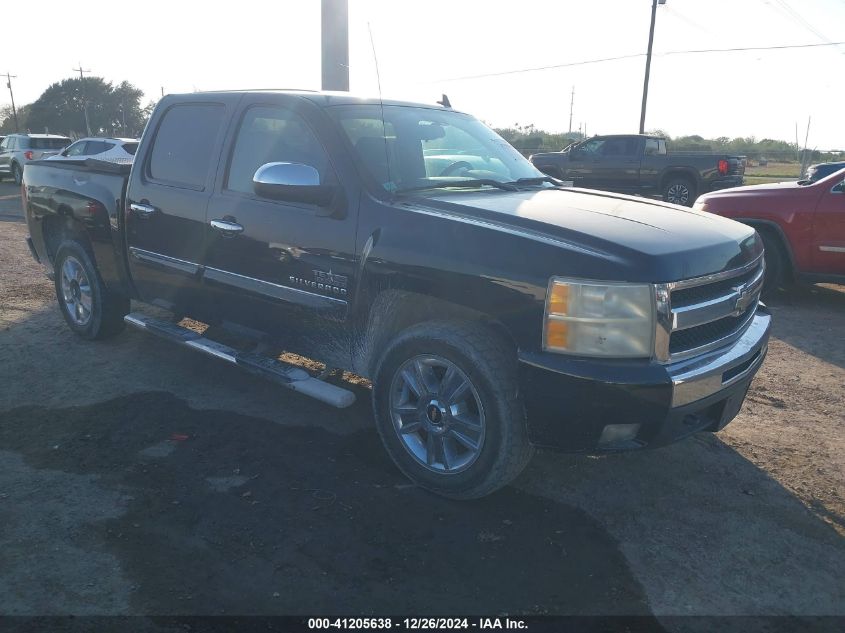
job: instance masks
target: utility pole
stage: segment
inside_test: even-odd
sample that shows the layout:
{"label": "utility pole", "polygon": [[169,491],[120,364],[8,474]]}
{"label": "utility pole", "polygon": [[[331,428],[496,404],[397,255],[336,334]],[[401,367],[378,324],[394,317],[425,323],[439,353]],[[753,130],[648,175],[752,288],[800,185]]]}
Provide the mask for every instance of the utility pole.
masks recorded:
{"label": "utility pole", "polygon": [[666,0],[652,0],[652,5],[650,27],[645,73],[639,131],[640,135],[645,133],[645,121],[650,71],[656,16],[656,11],[658,3],[662,5],[666,3]]}
{"label": "utility pole", "polygon": [[12,110],[15,127],[15,132],[19,132],[19,127],[17,114],[14,99],[11,81],[12,78],[17,78],[17,76],[9,75],[11,74],[7,71],[6,75],[7,79],[7,86],[10,92]]}
{"label": "utility pole", "polygon": [[574,104],[574,96],[575,90],[573,85],[571,95],[570,111],[569,124],[569,132],[571,135],[572,129],[573,110]]}
{"label": "utility pole", "polygon": [[89,73],[92,71],[83,69],[80,61],[79,68],[71,69],[80,73],[80,84],[84,115],[86,128],[87,136],[91,137],[91,131],[84,85],[84,78],[83,73]]}
{"label": "utility pole", "polygon": [[321,70],[323,90],[349,91],[349,55],[348,0],[322,0],[321,7],[321,49],[322,63]]}

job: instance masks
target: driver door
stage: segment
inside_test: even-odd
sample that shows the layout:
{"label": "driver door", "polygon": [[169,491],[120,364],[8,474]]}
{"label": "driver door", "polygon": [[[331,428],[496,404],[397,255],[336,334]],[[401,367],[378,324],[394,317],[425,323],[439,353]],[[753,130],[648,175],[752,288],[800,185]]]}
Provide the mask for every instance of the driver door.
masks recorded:
{"label": "driver door", "polygon": [[[324,210],[313,204],[265,199],[256,194],[253,187],[253,177],[257,169],[266,163],[281,162],[304,164],[315,168],[320,176],[320,184],[338,184],[339,180],[315,125],[309,120],[302,100],[281,96],[257,95],[242,102],[229,138],[214,192],[209,202],[205,225],[206,264],[203,280],[206,294],[219,318],[269,333],[283,340],[299,325],[318,337],[323,328],[316,325],[326,320],[341,321],[346,317],[348,296],[354,287],[354,245],[357,203],[347,199],[343,214],[327,215]],[[315,350],[299,348],[295,351],[306,354]],[[292,337],[302,343],[307,337]]]}

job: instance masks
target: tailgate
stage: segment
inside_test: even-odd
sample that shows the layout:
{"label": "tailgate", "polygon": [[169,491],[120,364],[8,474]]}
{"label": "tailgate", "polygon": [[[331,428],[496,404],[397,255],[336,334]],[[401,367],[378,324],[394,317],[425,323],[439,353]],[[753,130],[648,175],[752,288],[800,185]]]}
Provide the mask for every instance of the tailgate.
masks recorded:
{"label": "tailgate", "polygon": [[745,157],[732,156],[734,157],[728,157],[729,169],[727,175],[744,175],[747,161]]}

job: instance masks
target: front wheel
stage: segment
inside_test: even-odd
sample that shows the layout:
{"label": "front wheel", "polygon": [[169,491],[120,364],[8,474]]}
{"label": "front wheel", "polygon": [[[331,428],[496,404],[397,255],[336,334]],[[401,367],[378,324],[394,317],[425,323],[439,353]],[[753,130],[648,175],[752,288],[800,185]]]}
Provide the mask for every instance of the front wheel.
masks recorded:
{"label": "front wheel", "polygon": [[88,252],[80,243],[73,241],[65,241],[59,246],[55,260],[55,288],[58,301],[63,317],[74,332],[83,338],[90,340],[106,338],[120,332],[124,326],[123,316],[129,312],[129,300],[109,291],[102,280]]}
{"label": "front wheel", "polygon": [[696,195],[695,188],[691,181],[685,178],[671,178],[664,184],[663,197],[664,201],[674,204],[691,207],[695,201]]}
{"label": "front wheel", "polygon": [[789,262],[788,257],[784,251],[779,238],[771,230],[760,230],[759,233],[762,239],[764,247],[765,273],[762,295],[768,299],[780,288],[788,285],[789,280]]}
{"label": "front wheel", "polygon": [[373,397],[378,431],[390,456],[403,473],[422,487],[447,497],[465,499],[482,497],[506,485],[524,469],[534,451],[528,440],[524,409],[518,395],[515,351],[496,333],[481,325],[464,323],[434,322],[411,327],[391,342],[380,361],[374,382]]}

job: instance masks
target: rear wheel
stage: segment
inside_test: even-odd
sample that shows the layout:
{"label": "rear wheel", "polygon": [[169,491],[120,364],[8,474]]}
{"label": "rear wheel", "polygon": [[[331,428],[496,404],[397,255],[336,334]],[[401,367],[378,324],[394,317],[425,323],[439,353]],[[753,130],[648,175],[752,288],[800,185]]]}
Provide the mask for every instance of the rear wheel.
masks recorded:
{"label": "rear wheel", "polygon": [[17,163],[13,163],[11,168],[13,181],[17,185],[22,185],[22,169]]}
{"label": "rear wheel", "polygon": [[374,382],[373,397],[378,430],[388,453],[402,472],[419,485],[444,496],[465,499],[484,496],[507,484],[522,471],[534,452],[528,441],[524,410],[518,396],[515,353],[497,334],[480,325],[436,322],[413,326],[390,343],[379,364]]}
{"label": "rear wheel", "polygon": [[689,179],[681,177],[669,178],[664,185],[663,196],[664,201],[674,204],[691,207],[695,201],[696,195],[695,188],[693,184]]}
{"label": "rear wheel", "polygon": [[54,264],[56,294],[62,314],[71,329],[81,337],[89,340],[106,338],[120,332],[124,326],[123,316],[129,312],[129,300],[109,291],[102,280],[88,252],[80,243],[73,241],[65,241],[59,246]]}

